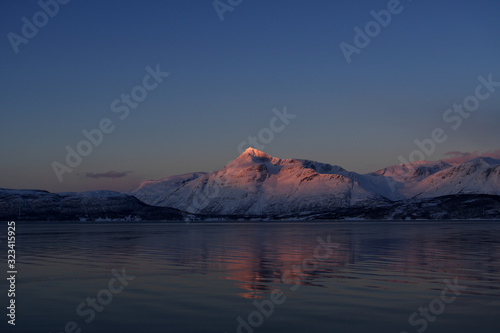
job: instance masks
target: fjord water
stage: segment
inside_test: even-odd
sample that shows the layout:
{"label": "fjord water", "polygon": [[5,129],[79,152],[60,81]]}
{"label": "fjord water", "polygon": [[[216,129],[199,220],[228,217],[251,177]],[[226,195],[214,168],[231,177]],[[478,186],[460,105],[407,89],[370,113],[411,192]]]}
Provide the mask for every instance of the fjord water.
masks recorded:
{"label": "fjord water", "polygon": [[[415,332],[500,332],[500,223],[462,222],[242,223],[179,223],[89,224],[64,223],[38,224],[17,223],[17,246],[18,276],[16,297],[17,309],[17,327],[6,329],[13,332],[64,332],[68,322],[72,322],[69,332],[136,332]],[[110,293],[110,286],[117,290],[120,282],[113,273],[113,269],[131,276],[120,292]],[[327,242],[329,236],[333,251],[318,251],[318,237]],[[271,311],[270,300],[280,294],[277,290],[283,293]],[[97,297],[95,311],[86,301]],[[430,306],[433,310],[423,315],[417,313]],[[256,304],[263,305],[262,315]],[[408,320],[413,315],[412,326]]]}

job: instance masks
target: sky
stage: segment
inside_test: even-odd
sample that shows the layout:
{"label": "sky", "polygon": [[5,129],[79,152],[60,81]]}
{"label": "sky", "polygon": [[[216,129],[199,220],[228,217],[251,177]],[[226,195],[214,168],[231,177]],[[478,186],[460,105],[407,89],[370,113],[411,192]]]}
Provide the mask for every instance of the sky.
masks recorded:
{"label": "sky", "polygon": [[3,35],[0,45],[0,89],[2,120],[0,124],[0,188],[40,189],[58,192],[106,189],[121,191],[131,191],[142,181],[190,172],[219,170],[249,145],[279,158],[301,158],[339,165],[349,170],[363,173],[418,159],[434,160],[499,154],[500,92],[500,19],[500,2],[493,0],[464,1],[396,0],[321,0],[301,1],[279,0],[189,0],[137,1],[60,0],[22,1],[6,0],[0,2],[0,31]]}

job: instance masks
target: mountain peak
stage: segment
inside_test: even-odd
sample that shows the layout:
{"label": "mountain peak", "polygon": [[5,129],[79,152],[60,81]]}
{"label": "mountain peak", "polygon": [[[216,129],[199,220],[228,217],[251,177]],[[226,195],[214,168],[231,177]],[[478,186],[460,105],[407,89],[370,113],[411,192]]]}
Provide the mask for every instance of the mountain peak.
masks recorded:
{"label": "mountain peak", "polygon": [[280,160],[273,157],[255,148],[249,147],[238,157],[230,163],[225,166],[228,167],[241,167],[249,163],[251,164],[255,163],[259,164],[264,162],[275,162]]}
{"label": "mountain peak", "polygon": [[257,149],[250,147],[243,152],[241,156],[246,155],[248,155],[252,157],[259,157],[270,158],[271,156]]}
{"label": "mountain peak", "polygon": [[495,166],[500,164],[500,160],[490,157],[485,156],[481,156],[476,158],[475,158],[464,163],[462,164],[469,164],[482,165]]}

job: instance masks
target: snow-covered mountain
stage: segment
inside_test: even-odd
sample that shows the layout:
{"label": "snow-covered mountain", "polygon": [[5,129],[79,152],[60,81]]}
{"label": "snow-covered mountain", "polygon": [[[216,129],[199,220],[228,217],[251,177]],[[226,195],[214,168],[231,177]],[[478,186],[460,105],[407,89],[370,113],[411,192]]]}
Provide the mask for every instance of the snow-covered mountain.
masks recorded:
{"label": "snow-covered mountain", "polygon": [[430,162],[422,161],[392,166],[372,173],[362,174],[347,171],[341,167],[308,160],[292,159],[279,159],[249,147],[243,154],[222,169],[211,173],[194,173],[170,177],[156,181],[148,181],[141,184],[132,194],[149,205],[175,208],[192,213],[215,215],[254,215],[305,214],[349,207],[381,206],[395,201],[458,194],[491,194],[500,195],[500,161],[489,158],[477,158],[468,162],[455,166],[442,162]]}
{"label": "snow-covered mountain", "polygon": [[412,194],[418,198],[430,198],[447,195],[456,194],[485,194],[500,195],[500,160],[495,159],[488,157],[479,157],[455,166],[446,168],[426,177],[412,187]]}
{"label": "snow-covered mountain", "polygon": [[227,215],[235,214],[268,215],[290,212],[303,212],[321,210],[354,205],[374,201],[384,201],[383,197],[372,191],[372,185],[366,182],[363,178],[348,172],[340,167],[311,161],[275,158],[255,149],[249,148],[244,153],[221,170],[207,174],[199,173],[167,178],[157,181],[143,183],[133,194],[142,201],[149,204],[176,208],[192,213]]}

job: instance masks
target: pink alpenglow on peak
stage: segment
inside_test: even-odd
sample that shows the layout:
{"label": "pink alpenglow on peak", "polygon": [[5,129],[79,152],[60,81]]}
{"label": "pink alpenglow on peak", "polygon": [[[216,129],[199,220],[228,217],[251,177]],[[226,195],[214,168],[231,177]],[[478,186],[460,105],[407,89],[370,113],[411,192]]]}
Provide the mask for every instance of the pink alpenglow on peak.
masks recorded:
{"label": "pink alpenglow on peak", "polygon": [[261,151],[251,147],[250,147],[245,150],[245,152],[241,155],[249,154],[247,155],[258,157],[265,157],[269,158],[271,157],[267,154]]}
{"label": "pink alpenglow on peak", "polygon": [[273,157],[257,149],[249,147],[235,160],[245,160],[250,158],[251,159],[257,159],[257,161],[264,159],[269,159],[269,160],[273,159]]}

